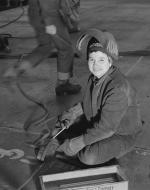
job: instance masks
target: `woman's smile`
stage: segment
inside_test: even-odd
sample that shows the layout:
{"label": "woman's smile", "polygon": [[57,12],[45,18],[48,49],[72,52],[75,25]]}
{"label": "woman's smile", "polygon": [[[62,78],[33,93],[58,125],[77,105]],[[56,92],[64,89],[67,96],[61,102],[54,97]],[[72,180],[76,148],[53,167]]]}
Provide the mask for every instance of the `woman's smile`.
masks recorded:
{"label": "woman's smile", "polygon": [[99,78],[101,77],[108,71],[112,64],[110,61],[110,60],[106,54],[102,52],[98,51],[94,52],[93,52],[89,54],[89,57],[88,64],[90,72],[95,75],[95,76]]}

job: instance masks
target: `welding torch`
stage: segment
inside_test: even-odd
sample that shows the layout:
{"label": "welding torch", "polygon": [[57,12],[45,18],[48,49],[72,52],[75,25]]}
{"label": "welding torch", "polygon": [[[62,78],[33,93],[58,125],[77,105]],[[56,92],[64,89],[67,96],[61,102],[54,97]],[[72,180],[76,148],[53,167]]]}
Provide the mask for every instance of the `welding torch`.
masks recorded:
{"label": "welding torch", "polygon": [[56,139],[56,137],[62,133],[65,129],[69,129],[68,128],[67,122],[68,124],[67,120],[62,120],[64,121],[59,121],[57,122],[55,127],[57,128],[58,126],[58,130],[60,127],[60,129],[57,133],[52,136],[52,137],[46,139],[48,140],[46,144],[40,147],[38,151],[37,156],[36,156],[38,160],[43,161],[44,161],[45,158],[50,144],[51,142],[51,140]]}

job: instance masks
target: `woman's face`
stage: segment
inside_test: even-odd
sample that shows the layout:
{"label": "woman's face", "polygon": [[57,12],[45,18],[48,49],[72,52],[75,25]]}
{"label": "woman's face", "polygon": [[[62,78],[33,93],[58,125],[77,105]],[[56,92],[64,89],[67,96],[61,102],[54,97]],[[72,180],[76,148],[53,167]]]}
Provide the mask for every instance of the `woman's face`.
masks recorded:
{"label": "woman's face", "polygon": [[93,52],[89,54],[88,65],[90,72],[98,78],[100,78],[108,71],[112,64],[109,58],[105,53],[98,51],[94,52]]}

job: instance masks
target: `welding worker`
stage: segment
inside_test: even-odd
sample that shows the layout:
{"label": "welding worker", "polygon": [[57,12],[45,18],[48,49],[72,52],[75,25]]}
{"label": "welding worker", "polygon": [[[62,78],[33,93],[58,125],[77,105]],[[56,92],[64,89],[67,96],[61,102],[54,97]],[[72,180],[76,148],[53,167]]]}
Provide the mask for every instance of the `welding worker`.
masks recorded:
{"label": "welding worker", "polygon": [[[72,44],[70,35],[67,27],[65,23],[62,19],[58,11],[58,5],[59,1],[55,0],[29,0],[29,7],[28,12],[29,20],[31,24],[35,31],[38,43],[38,46],[27,56],[22,60],[22,62],[17,69],[18,72],[22,73],[31,69],[35,66],[45,58],[49,56],[51,52],[55,47],[58,51],[57,66],[57,84],[55,89],[56,95],[73,94],[80,92],[81,86],[77,84],[73,84],[69,82],[70,78],[73,77],[73,66],[74,50]],[[4,76],[9,76],[11,72],[10,71]]]}
{"label": "welding worker", "polygon": [[[53,140],[52,145],[55,144],[55,150],[58,154],[61,152],[70,157],[76,157],[83,163],[87,165],[95,165],[104,163],[114,158],[119,158],[132,150],[135,144],[137,138],[141,130],[141,123],[139,107],[136,92],[125,75],[120,72],[116,65],[117,54],[107,47],[109,42],[108,38],[111,34],[107,32],[103,32],[96,29],[92,29],[81,37],[79,44],[82,48],[83,44],[86,49],[88,66],[90,73],[83,101],[78,103],[68,110],[63,112],[59,119],[68,129],[63,132],[58,138]],[[56,134],[58,129],[54,128],[52,133]],[[117,44],[114,40],[115,48],[116,50]],[[63,139],[63,142],[59,142]]]}

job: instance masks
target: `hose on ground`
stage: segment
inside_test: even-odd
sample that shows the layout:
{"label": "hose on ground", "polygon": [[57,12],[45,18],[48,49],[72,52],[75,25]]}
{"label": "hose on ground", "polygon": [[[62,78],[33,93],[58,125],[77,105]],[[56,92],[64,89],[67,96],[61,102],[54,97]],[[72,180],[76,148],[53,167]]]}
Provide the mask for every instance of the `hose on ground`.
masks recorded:
{"label": "hose on ground", "polygon": [[[31,125],[39,125],[43,122],[48,118],[49,114],[48,110],[45,104],[41,101],[36,98],[31,96],[32,95],[27,94],[22,87],[20,80],[21,76],[22,75],[18,73],[16,83],[16,85],[19,90],[24,97],[28,100],[39,106],[44,112],[44,113],[40,118],[33,121],[32,119],[35,112],[35,110],[33,110],[33,111],[25,122],[24,125],[24,130],[26,130],[27,131]],[[16,66],[19,65],[23,57],[23,54],[18,61],[18,62]]]}

